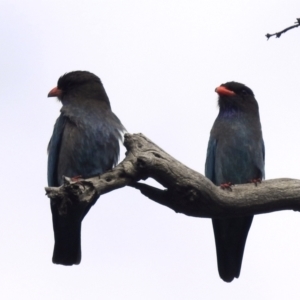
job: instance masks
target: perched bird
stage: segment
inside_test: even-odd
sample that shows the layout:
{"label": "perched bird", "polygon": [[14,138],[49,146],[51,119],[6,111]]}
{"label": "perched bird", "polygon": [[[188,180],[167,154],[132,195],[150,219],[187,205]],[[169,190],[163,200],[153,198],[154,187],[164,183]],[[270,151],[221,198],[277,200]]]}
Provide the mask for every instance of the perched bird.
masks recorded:
{"label": "perched bird", "polygon": [[[258,182],[264,178],[265,171],[264,170],[265,152],[260,121],[258,104],[251,89],[243,84],[236,82],[228,82],[216,88],[219,98],[218,102],[219,106],[219,113],[212,128],[208,145],[206,162],[205,167],[205,175],[215,184],[227,187],[231,184],[239,184],[251,182]],[[235,277],[238,278],[240,273],[244,249],[247,237],[253,218],[253,216],[218,219],[212,219],[215,238],[219,275],[225,282],[231,282]]]}
{"label": "perched bird", "polygon": [[[119,120],[111,110],[109,99],[99,78],[95,75],[86,71],[75,71],[66,74],[60,77],[56,87],[49,92],[48,97],[56,97],[61,101],[62,105],[61,113],[55,124],[53,133],[48,146],[48,182],[49,186],[59,186],[63,184],[63,176],[89,178],[103,173],[112,168],[117,162],[119,155],[119,141],[122,137],[122,133],[125,129]],[[94,203],[83,209],[82,208],[72,213],[62,214],[59,210],[59,203],[51,203],[54,234],[55,243],[52,262],[56,264],[68,265],[79,264],[81,260],[81,222],[90,208]]]}

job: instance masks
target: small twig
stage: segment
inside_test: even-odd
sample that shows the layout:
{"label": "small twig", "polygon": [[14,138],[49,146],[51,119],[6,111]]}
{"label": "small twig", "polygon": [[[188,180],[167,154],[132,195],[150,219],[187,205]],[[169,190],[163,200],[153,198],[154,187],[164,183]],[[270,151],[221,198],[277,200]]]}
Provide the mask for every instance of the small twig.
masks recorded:
{"label": "small twig", "polygon": [[297,21],[295,23],[296,25],[291,26],[279,32],[277,32],[273,34],[266,34],[267,39],[268,39],[273,36],[276,36],[276,38],[280,38],[281,35],[286,32],[292,29],[300,26],[300,18],[297,18]]}

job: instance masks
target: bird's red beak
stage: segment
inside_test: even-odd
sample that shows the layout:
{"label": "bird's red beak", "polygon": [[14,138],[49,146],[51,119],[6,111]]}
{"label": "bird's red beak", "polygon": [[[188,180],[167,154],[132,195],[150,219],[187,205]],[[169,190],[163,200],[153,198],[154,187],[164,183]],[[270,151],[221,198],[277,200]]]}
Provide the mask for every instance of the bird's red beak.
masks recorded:
{"label": "bird's red beak", "polygon": [[221,96],[232,96],[236,94],[232,91],[223,86],[220,86],[216,88],[215,91],[217,93]]}
{"label": "bird's red beak", "polygon": [[48,93],[48,97],[57,97],[59,98],[61,96],[62,92],[61,90],[56,87],[54,88]]}

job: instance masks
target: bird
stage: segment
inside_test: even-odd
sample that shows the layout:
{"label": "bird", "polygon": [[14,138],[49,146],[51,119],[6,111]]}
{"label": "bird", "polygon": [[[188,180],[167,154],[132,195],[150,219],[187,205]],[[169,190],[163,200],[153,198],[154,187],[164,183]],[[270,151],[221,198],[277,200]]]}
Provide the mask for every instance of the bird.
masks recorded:
{"label": "bird", "polygon": [[[57,187],[63,184],[63,176],[74,178],[88,178],[99,175],[113,168],[118,162],[120,147],[119,143],[122,139],[125,128],[116,115],[112,112],[109,99],[99,77],[89,71],[72,71],[61,76],[58,80],[57,85],[48,93],[48,97],[57,97],[62,104],[59,116],[55,123],[53,133],[48,146],[48,169],[47,174],[49,186]],[[50,204],[51,208],[55,243],[52,260],[53,263],[69,266],[79,264],[81,260],[81,222],[95,201],[84,208],[80,208],[72,213],[62,214],[59,209],[59,203],[52,201]]]}
{"label": "bird", "polygon": [[[265,176],[265,150],[259,114],[259,108],[253,92],[250,88],[241,83],[232,81],[221,85],[214,90],[218,95],[218,100],[219,112],[211,130],[208,144],[206,161],[205,166],[205,175],[209,179],[216,185],[230,189],[230,185],[253,182],[257,185]],[[226,282],[231,282],[234,278],[238,278],[240,274],[244,250],[247,237],[253,219],[253,215],[242,217],[216,218],[212,219],[215,241],[219,276]]]}

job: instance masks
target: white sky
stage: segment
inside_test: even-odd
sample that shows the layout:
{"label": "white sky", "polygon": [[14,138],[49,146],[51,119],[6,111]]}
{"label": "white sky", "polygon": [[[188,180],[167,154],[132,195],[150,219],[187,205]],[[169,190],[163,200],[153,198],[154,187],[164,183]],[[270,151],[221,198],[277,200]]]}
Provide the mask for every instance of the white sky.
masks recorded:
{"label": "white sky", "polygon": [[218,113],[215,87],[225,82],[233,80],[245,83],[253,90],[259,103],[266,149],[266,175],[268,179],[281,177],[300,178],[299,59],[300,49],[298,28],[285,34],[279,39],[272,38],[267,42],[264,34],[278,31],[292,24],[300,14],[300,0],[273,1],[269,0],[151,1],[32,1],[12,1],[2,0],[0,4],[0,83],[1,104],[0,115],[1,137],[0,150],[1,169],[0,264],[1,299],[123,299],[137,300],[226,299],[299,299],[300,261],[300,214],[291,211],[274,213],[255,217],[247,242],[240,279],[228,284],[223,282],[218,275],[212,227],[209,219],[190,218],[159,205],[144,197],[136,190],[125,188],[101,197],[83,222],[82,238],[83,258],[79,266],[65,267],[52,264],[53,236],[49,199],[45,196],[47,155],[46,150],[61,104],[46,96],[56,84],[59,76],[72,70],[88,70],[98,75],[102,80],[111,102],[113,109],[131,134],[141,132],[183,163],[203,174],[209,131]]}

